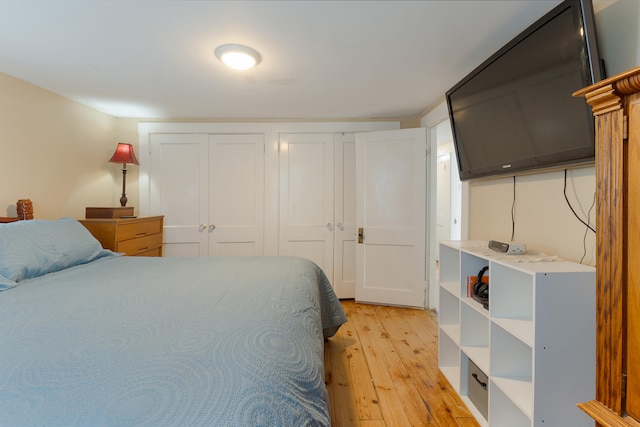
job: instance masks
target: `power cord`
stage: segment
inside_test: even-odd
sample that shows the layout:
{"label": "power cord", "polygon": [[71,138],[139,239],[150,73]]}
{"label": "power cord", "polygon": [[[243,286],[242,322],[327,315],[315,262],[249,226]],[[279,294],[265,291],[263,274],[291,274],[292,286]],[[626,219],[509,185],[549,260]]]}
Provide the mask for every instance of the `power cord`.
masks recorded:
{"label": "power cord", "polygon": [[511,238],[510,241],[514,242],[515,226],[515,212],[516,192],[516,177],[514,174],[513,179],[513,196],[511,212],[512,228]]}
{"label": "power cord", "polygon": [[[567,169],[565,169],[564,172],[564,196],[567,203],[567,204],[573,213],[576,218],[590,230],[594,233],[596,233],[596,231],[591,225],[580,218],[572,206],[568,198],[567,193]],[[594,204],[595,202],[595,195],[594,197]]]}
{"label": "power cord", "polygon": [[[583,255],[580,261],[580,265],[583,261],[586,256],[587,250],[586,237],[587,239],[588,228],[585,228],[585,231],[583,237]],[[587,223],[590,223],[591,212],[595,205],[596,201],[596,195],[594,191],[594,195],[591,207],[588,211],[587,216]]]}
{"label": "power cord", "polygon": [[590,226],[591,214],[596,202],[596,194],[594,193],[592,204],[587,213],[587,220],[586,222],[580,218],[572,206],[568,198],[567,193],[567,168],[564,171],[564,196],[567,204],[575,216],[580,222],[586,226],[585,231],[583,237],[583,256],[581,257],[580,264],[582,264],[587,253],[587,247],[586,240],[589,229],[594,233],[596,232],[594,228]]}

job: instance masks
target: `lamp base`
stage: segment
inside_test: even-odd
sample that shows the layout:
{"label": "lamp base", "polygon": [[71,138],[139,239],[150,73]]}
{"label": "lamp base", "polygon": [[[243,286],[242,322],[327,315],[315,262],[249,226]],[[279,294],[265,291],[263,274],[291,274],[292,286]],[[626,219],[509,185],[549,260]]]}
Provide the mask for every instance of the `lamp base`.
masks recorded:
{"label": "lamp base", "polygon": [[86,218],[111,218],[130,217],[134,215],[134,207],[86,207],[86,212],[85,214]]}

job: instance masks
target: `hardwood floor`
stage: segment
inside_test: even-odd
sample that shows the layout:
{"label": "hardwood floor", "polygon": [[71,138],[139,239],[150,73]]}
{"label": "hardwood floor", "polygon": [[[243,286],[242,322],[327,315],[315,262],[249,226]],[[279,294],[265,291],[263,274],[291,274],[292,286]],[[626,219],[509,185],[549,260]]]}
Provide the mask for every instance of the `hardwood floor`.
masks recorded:
{"label": "hardwood floor", "polygon": [[358,304],[351,300],[343,300],[342,305],[348,317],[348,322],[342,326],[336,335],[325,342],[325,378],[329,395],[333,427],[400,427],[417,426],[466,427],[479,426],[437,367],[438,350],[437,345],[438,327],[435,312],[403,308]]}

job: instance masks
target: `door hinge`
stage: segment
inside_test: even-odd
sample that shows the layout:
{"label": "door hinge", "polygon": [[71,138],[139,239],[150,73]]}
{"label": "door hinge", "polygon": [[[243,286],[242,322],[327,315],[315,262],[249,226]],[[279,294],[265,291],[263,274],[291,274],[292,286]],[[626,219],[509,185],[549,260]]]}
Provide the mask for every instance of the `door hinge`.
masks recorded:
{"label": "door hinge", "polygon": [[624,115],[623,118],[623,130],[622,128],[623,134],[623,139],[627,140],[628,138],[628,115]]}
{"label": "door hinge", "polygon": [[626,399],[626,395],[627,379],[627,374],[622,373],[621,394],[621,396],[623,400]]}

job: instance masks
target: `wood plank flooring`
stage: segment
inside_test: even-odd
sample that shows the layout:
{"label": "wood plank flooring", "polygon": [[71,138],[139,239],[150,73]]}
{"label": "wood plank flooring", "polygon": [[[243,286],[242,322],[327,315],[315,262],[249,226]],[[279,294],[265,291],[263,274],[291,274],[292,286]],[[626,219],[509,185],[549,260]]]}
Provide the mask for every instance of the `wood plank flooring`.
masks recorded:
{"label": "wood plank flooring", "polygon": [[325,342],[325,380],[329,394],[333,427],[400,427],[417,426],[450,427],[475,427],[479,425],[446,380],[437,367],[438,350],[437,345],[438,328],[436,315],[433,311],[359,304],[351,300],[342,300],[342,304],[349,321],[342,326],[336,335]]}

